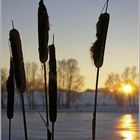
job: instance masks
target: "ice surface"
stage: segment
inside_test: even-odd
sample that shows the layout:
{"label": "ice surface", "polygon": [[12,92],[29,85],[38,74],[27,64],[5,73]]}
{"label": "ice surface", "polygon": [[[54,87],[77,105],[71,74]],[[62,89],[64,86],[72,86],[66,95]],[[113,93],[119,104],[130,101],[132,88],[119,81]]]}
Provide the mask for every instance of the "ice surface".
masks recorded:
{"label": "ice surface", "polygon": [[[74,113],[70,112],[72,113],[58,113],[57,122],[56,120],[55,127],[55,140],[91,140],[91,132],[92,113],[83,113],[85,112],[79,113]],[[117,127],[120,118],[126,114],[116,113],[97,113],[97,122],[96,139],[99,140],[122,140],[122,138],[118,133],[119,131],[123,131],[121,129]],[[27,124],[29,140],[46,140],[46,128],[41,119],[38,113],[39,112],[26,112]],[[12,121],[12,140],[24,140],[24,131],[23,126],[22,113],[20,112],[16,112]],[[6,116],[6,111],[2,109],[2,140],[8,140],[8,120]],[[138,133],[138,114],[132,114],[134,120],[132,123],[133,128],[130,128],[129,130],[131,133],[131,129],[137,133]],[[131,140],[138,140],[138,136],[135,136],[135,138]],[[43,111],[43,116],[45,116],[45,114]]]}

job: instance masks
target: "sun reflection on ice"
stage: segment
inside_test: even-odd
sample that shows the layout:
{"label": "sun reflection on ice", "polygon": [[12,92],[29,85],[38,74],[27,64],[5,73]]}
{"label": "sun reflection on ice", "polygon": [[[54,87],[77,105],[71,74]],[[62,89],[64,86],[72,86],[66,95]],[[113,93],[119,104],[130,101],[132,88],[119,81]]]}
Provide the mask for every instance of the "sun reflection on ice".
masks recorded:
{"label": "sun reflection on ice", "polygon": [[131,131],[124,131],[123,130],[122,135],[124,139],[122,140],[137,140],[135,139],[134,138],[135,132]]}
{"label": "sun reflection on ice", "polygon": [[127,115],[123,115],[120,119],[118,123],[118,127],[120,131],[119,130],[119,134],[122,138],[122,140],[138,140],[138,132],[136,130],[137,127],[135,123],[134,124],[134,119],[132,115],[130,114],[125,114]]}

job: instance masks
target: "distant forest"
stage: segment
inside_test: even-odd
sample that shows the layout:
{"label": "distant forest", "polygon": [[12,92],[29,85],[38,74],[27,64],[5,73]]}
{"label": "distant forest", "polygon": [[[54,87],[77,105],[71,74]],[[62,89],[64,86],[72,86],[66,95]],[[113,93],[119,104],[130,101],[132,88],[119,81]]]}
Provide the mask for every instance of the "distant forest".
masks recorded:
{"label": "distant forest", "polygon": [[[64,59],[57,62],[57,79],[58,99],[58,108],[70,108],[70,106],[76,99],[80,97],[80,94],[76,94],[79,93],[83,93],[84,87],[85,82],[85,78],[84,76],[80,74],[80,69],[78,63],[78,61],[74,59],[68,59],[66,60]],[[138,77],[137,68],[134,66],[130,67],[127,67],[121,74],[115,73],[110,73],[107,78],[102,89],[99,89],[99,91],[104,93],[106,97],[107,96],[112,96],[119,106],[123,106],[124,104],[124,100],[126,100],[126,95],[127,97],[127,101],[130,107],[131,106],[135,106],[138,96]],[[26,92],[28,99],[29,108],[31,109],[35,108],[34,95],[35,91],[42,92],[43,94],[44,90],[44,76],[43,66],[39,67],[35,62],[27,62],[26,64],[25,62],[26,83]],[[1,100],[2,108],[6,106],[4,102],[4,97],[6,93],[6,82],[8,78],[9,69],[5,68],[1,68]],[[131,85],[133,89],[131,94],[127,95],[124,92],[122,88],[123,85],[127,85],[127,83]],[[43,104],[45,104],[44,96],[42,93],[42,96]],[[93,91],[94,94],[94,89],[88,89],[84,92],[89,91]],[[47,76],[48,74],[48,65],[47,67]],[[63,100],[63,98],[65,98],[65,104]],[[16,92],[16,88],[15,86],[15,90]],[[66,93],[65,95],[63,94]]]}

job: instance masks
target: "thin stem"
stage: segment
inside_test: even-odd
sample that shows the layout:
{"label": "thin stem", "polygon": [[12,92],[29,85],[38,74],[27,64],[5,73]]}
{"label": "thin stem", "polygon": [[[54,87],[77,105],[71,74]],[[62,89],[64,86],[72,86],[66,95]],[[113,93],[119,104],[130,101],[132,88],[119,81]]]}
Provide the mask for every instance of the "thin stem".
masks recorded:
{"label": "thin stem", "polygon": [[52,122],[52,140],[54,140],[54,122]]}
{"label": "thin stem", "polygon": [[95,96],[94,105],[93,119],[92,122],[92,140],[95,140],[96,126],[96,116],[97,102],[97,98],[98,90],[98,86],[99,72],[99,68],[97,68],[96,82]]}
{"label": "thin stem", "polygon": [[46,122],[49,127],[48,113],[48,103],[47,90],[47,84],[46,71],[46,64],[44,62],[44,78],[45,84],[44,89],[45,87],[45,92],[46,106]]}
{"label": "thin stem", "polygon": [[47,124],[42,115],[40,112],[38,112],[40,116],[43,121],[43,123],[44,123],[46,127],[48,127]]}
{"label": "thin stem", "polygon": [[14,29],[14,25],[13,20],[11,20],[13,29]]}
{"label": "thin stem", "polygon": [[9,140],[11,140],[11,119],[9,119]]}
{"label": "thin stem", "polygon": [[101,13],[102,13],[106,5],[106,8],[105,12],[107,13],[108,6],[109,0],[107,0],[104,5],[101,11]]}
{"label": "thin stem", "polygon": [[54,33],[53,36],[53,42],[52,42],[54,45]]}
{"label": "thin stem", "polygon": [[105,13],[107,13],[108,5],[109,0],[107,0]]}
{"label": "thin stem", "polygon": [[24,130],[25,136],[25,140],[28,140],[27,130],[26,121],[25,111],[24,104],[24,99],[22,91],[21,93],[21,98],[22,108],[23,116]]}
{"label": "thin stem", "polygon": [[46,118],[47,130],[47,134],[48,140],[51,140],[51,132],[49,130],[49,125],[48,112],[48,103],[47,90],[47,80],[46,76],[47,78],[46,73],[46,65],[44,62],[44,78],[45,84],[44,89],[45,87],[45,92],[46,106]]}
{"label": "thin stem", "polygon": [[43,122],[45,125],[47,129],[47,133],[48,137],[47,135],[48,139],[49,140],[51,140],[52,134],[45,120],[40,112],[38,112],[40,116],[43,121]]}

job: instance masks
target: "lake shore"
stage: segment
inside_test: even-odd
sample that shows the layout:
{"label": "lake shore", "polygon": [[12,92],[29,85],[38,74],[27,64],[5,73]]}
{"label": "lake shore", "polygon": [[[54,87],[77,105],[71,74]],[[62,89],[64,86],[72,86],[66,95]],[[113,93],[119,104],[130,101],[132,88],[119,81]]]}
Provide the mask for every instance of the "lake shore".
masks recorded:
{"label": "lake shore", "polygon": [[[126,107],[110,106],[97,106],[97,112],[102,113],[137,113],[139,112],[139,108],[138,106],[134,107]],[[77,106],[73,106],[68,109],[65,108],[61,109],[63,108],[56,110],[59,112],[88,112],[90,113],[91,112],[92,114],[93,110],[93,106],[89,105],[91,106],[75,105]],[[33,109],[29,109],[29,108],[27,105],[25,106],[26,112],[34,111],[32,112],[45,112],[45,108],[42,106],[35,106],[37,107]],[[17,112],[21,111],[20,107],[19,105],[15,105],[14,111]],[[2,112],[4,111],[5,113],[6,109],[6,106],[3,110],[2,108]]]}

